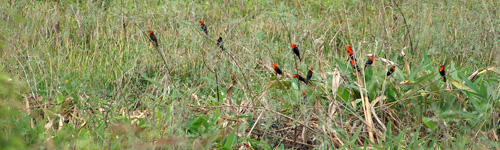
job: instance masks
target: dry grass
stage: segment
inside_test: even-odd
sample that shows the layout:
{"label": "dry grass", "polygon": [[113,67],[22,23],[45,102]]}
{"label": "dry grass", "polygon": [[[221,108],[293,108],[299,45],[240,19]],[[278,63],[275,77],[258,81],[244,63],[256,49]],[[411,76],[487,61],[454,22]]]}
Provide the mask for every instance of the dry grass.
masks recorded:
{"label": "dry grass", "polygon": [[[23,99],[19,115],[2,116],[23,120],[20,128],[27,132],[16,132],[11,122],[2,123],[7,134],[0,141],[12,142],[16,135],[25,135],[18,138],[24,146],[67,149],[72,148],[98,149],[149,148],[228,148],[277,148],[302,149],[353,148],[365,146],[376,148],[494,148],[498,149],[499,124],[498,101],[500,93],[497,74],[499,50],[499,2],[494,0],[445,2],[427,1],[332,1],[165,1],[70,1],[4,1],[1,7],[0,70],[22,84],[0,84],[0,88],[13,88],[25,84],[29,90],[15,89]],[[346,45],[353,45],[359,66],[363,66],[367,54],[374,54],[375,64],[355,75],[347,60]],[[313,85],[302,85],[290,76],[298,72],[304,76],[310,66],[314,68]],[[165,57],[150,44],[147,33],[151,29],[159,39],[159,49]],[[443,83],[436,69],[445,63],[450,83]],[[382,62],[382,58],[393,61],[397,69],[391,77],[384,77],[390,65]],[[290,47],[292,43],[297,44],[303,56],[302,63],[295,59]],[[483,72],[471,81],[465,78],[474,72],[487,66],[494,68]],[[276,62],[287,75],[277,77],[270,66]],[[342,82],[332,87],[332,77],[335,67]],[[209,37],[200,30],[198,20],[204,20],[209,30]],[[219,36],[223,38],[226,51],[221,51],[215,43]],[[2,104],[2,109],[9,106],[7,101]],[[1,99],[18,100],[10,97]],[[306,90],[306,97],[301,93]]]}

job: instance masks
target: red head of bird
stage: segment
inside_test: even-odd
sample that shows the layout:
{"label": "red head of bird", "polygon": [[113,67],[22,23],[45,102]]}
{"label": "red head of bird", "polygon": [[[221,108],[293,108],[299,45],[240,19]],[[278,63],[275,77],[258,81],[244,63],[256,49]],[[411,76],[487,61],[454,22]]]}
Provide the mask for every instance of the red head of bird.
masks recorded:
{"label": "red head of bird", "polygon": [[299,75],[295,74],[294,73],[293,78],[298,78],[298,76]]}
{"label": "red head of bird", "polygon": [[391,69],[391,71],[395,71],[395,66],[392,66]]}
{"label": "red head of bird", "polygon": [[439,70],[441,73],[443,71],[445,66],[443,65],[442,64]]}
{"label": "red head of bird", "polygon": [[313,68],[311,67],[308,69],[311,71],[313,71]]}
{"label": "red head of bird", "polygon": [[306,90],[303,90],[302,93],[305,94],[306,94]]}
{"label": "red head of bird", "polygon": [[296,48],[296,44],[292,44],[292,48]]}
{"label": "red head of bird", "polygon": [[373,63],[374,61],[374,60],[373,56],[370,56],[370,59]]}
{"label": "red head of bird", "polygon": [[353,60],[350,61],[352,67],[353,66],[355,65],[355,61]]}
{"label": "red head of bird", "polygon": [[348,45],[347,50],[349,55],[352,55],[353,53],[352,48],[351,50],[351,45]]}
{"label": "red head of bird", "polygon": [[203,26],[204,22],[203,20],[202,20],[200,20],[200,24],[202,24]]}
{"label": "red head of bird", "polygon": [[276,69],[277,65],[275,62],[273,65],[273,69]]}
{"label": "red head of bird", "polygon": [[150,29],[149,34],[153,34],[153,31],[151,30]]}

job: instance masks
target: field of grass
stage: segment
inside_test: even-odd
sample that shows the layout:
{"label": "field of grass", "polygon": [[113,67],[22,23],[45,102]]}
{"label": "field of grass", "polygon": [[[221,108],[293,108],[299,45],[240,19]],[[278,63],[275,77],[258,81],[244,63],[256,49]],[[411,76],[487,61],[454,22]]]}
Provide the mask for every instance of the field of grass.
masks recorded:
{"label": "field of grass", "polygon": [[[400,1],[356,0],[262,1],[258,0],[156,1],[109,0],[85,1],[21,1],[0,0],[0,140],[0,149],[276,149],[351,149],[358,148],[395,149],[500,149],[500,69],[500,0],[473,0],[451,1],[416,0]],[[360,72],[356,73],[349,63],[346,47],[352,45]],[[298,81],[292,74],[306,75],[311,66],[314,72],[310,86]],[[156,49],[149,40],[149,30],[154,31],[160,46]],[[292,52],[291,43],[297,44],[303,59],[301,63]],[[438,69],[445,64],[447,83],[443,81]],[[368,53],[375,57],[373,65],[365,67]],[[285,74],[277,76],[272,67],[275,62]],[[208,28],[208,36],[201,30],[199,20],[204,21]],[[219,36],[224,40],[224,52],[216,44]],[[391,76],[385,76],[393,62],[396,70]]]}

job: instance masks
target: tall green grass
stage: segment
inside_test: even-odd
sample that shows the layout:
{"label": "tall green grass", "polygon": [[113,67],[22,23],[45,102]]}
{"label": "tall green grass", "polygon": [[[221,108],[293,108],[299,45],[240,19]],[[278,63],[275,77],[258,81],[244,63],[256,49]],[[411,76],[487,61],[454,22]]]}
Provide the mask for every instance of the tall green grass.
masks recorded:
{"label": "tall green grass", "polygon": [[[371,147],[383,149],[452,148],[468,148],[472,149],[499,148],[499,86],[498,68],[500,19],[500,2],[491,0],[475,1],[309,1],[55,1],[3,1],[0,7],[0,70],[1,106],[2,114],[0,147],[4,148],[119,149],[140,149],[151,148],[231,149],[252,147],[256,149],[360,148]],[[357,75],[347,61],[346,45],[352,45],[360,67],[367,59],[365,54],[372,54],[377,58],[374,65],[367,68]],[[314,68],[313,84],[309,87],[288,76],[298,72],[304,76],[310,66]],[[166,56],[166,64],[158,51],[150,44],[147,33],[152,29],[159,40],[159,48]],[[334,97],[332,91],[332,73],[337,67],[343,81]],[[297,64],[291,49],[291,43],[297,44],[303,56],[303,62]],[[390,66],[381,62],[380,57],[396,63],[396,72],[389,77],[384,76]],[[363,97],[370,103],[374,103],[371,123],[367,120]],[[449,82],[444,84],[438,72],[440,64],[445,64]],[[277,77],[271,69],[272,63],[277,63],[287,75]],[[204,20],[209,29],[209,37],[200,30],[198,20]],[[223,38],[226,51],[222,51],[214,44],[219,36]],[[331,105],[337,108],[332,116],[328,115]],[[473,79],[468,77],[477,70],[481,72]],[[306,90],[307,98],[303,97],[302,90]]]}

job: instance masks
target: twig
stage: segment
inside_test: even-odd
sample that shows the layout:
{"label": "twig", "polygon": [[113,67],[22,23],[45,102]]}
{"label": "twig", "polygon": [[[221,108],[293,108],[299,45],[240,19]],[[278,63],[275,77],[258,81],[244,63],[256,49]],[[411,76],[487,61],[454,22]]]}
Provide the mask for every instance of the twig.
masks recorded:
{"label": "twig", "polygon": [[263,111],[261,111],[261,112],[257,118],[257,120],[255,122],[247,135],[248,138],[254,129],[256,125],[260,119],[263,113]]}
{"label": "twig", "polygon": [[219,92],[219,85],[217,72],[217,68],[216,67],[214,71],[215,71],[216,84],[217,96],[218,103],[220,103]]}

